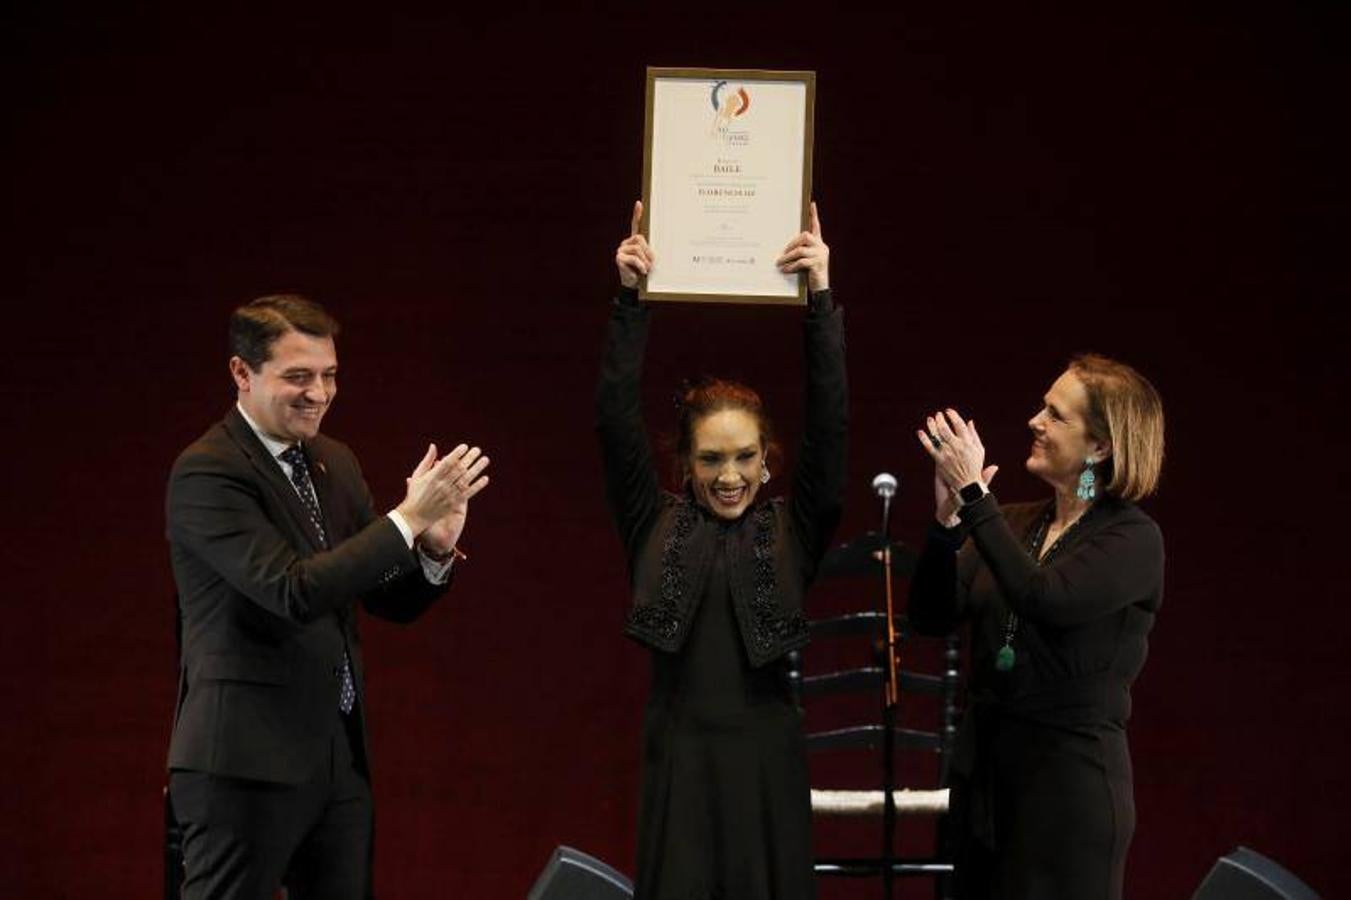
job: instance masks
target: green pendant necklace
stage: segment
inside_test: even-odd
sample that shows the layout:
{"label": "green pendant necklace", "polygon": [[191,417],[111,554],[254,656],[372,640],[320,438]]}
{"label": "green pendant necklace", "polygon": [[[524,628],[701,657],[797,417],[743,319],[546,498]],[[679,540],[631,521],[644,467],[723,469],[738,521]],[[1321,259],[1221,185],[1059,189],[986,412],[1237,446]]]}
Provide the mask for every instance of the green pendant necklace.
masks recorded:
{"label": "green pendant necklace", "polygon": [[[1054,502],[1047,509],[1032,532],[1026,550],[1039,567],[1044,567],[1062,547],[1067,539],[1090,515],[1097,506],[1091,506],[1060,535],[1052,546],[1043,554],[1038,553],[1045,538],[1054,514]],[[1006,619],[1003,644],[996,653],[994,665],[996,670],[1002,673],[1011,671],[1016,664],[1017,654],[1012,644],[1018,628],[1019,620],[1015,612],[1010,611]]]}
{"label": "green pendant necklace", "polygon": [[1018,622],[1016,613],[1010,613],[1006,622],[1004,643],[997,652],[995,660],[995,669],[1000,672],[1008,672],[1014,667],[1016,660],[1016,653],[1012,646],[1012,641],[1016,631]]}

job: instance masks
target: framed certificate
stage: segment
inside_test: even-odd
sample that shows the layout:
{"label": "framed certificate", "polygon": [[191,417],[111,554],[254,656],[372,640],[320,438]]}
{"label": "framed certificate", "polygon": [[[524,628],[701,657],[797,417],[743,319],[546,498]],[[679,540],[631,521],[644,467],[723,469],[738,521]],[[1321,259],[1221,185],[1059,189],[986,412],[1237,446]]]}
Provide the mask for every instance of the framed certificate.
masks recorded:
{"label": "framed certificate", "polygon": [[805,273],[782,274],[774,263],[790,240],[808,226],[811,189],[815,73],[803,71],[684,69],[647,68],[642,230],[652,248],[656,262],[639,287],[642,299],[714,302],[805,304],[807,291]]}

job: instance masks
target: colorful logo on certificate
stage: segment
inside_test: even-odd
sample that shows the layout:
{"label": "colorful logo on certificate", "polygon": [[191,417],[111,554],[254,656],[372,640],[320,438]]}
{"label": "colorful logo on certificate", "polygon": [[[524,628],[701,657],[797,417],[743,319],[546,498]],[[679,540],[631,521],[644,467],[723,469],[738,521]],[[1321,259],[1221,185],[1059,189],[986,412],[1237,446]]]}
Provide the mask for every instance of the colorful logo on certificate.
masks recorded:
{"label": "colorful logo on certificate", "polygon": [[713,84],[710,98],[714,113],[712,133],[722,135],[727,133],[733,120],[745,114],[750,107],[751,99],[744,86],[738,86],[734,89],[729,86],[727,81],[723,80]]}

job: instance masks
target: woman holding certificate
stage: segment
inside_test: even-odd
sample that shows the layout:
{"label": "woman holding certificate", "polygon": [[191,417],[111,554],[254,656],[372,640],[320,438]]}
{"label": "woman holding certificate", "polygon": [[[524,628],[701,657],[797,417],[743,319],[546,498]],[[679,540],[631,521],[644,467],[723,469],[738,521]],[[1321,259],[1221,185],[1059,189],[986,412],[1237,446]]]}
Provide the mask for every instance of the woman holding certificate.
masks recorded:
{"label": "woman holding certificate", "polygon": [[804,740],[786,677],[785,655],[808,641],[802,599],[839,518],[845,484],[847,400],[841,311],[831,302],[827,251],[813,204],[811,228],[792,240],[777,263],[784,272],[806,272],[810,299],[804,323],[806,346],[806,426],[789,499],[769,498],[773,442],[768,418],[756,392],[732,381],[706,380],[682,388],[677,397],[679,490],[661,491],[643,424],[639,387],[651,310],[639,302],[636,287],[655,259],[638,227],[642,205],[636,203],[632,231],[615,252],[621,287],[612,308],[596,404],[609,503],[626,551],[633,601],[625,632],[652,649],[652,688],[646,710],[636,892],[638,900],[813,898],[810,803]]}
{"label": "woman holding certificate", "polygon": [[1134,828],[1133,784],[1125,728],[1130,712],[1130,687],[1147,657],[1147,638],[1161,601],[1164,552],[1160,529],[1134,502],[1154,492],[1163,458],[1163,410],[1151,384],[1130,367],[1100,356],[1076,357],[1044,396],[1043,407],[1028,423],[1034,435],[1025,467],[1053,490],[1049,500],[1001,507],[987,487],[997,467],[988,466],[976,426],[950,409],[928,417],[918,440],[935,464],[936,516],[912,580],[908,611],[913,625],[923,633],[944,634],[964,620],[971,621],[972,672],[967,709],[952,761],[952,811],[957,847],[958,898],[1121,898],[1126,853]]}

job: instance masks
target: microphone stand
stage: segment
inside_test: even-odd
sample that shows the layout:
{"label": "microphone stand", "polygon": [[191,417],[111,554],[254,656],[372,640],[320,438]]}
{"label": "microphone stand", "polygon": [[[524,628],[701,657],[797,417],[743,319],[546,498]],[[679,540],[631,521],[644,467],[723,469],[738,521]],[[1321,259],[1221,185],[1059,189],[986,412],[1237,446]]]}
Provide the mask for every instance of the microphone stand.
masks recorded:
{"label": "microphone stand", "polygon": [[882,869],[884,896],[889,900],[894,896],[894,842],[897,820],[894,794],[895,782],[894,759],[898,695],[897,655],[890,532],[890,502],[896,488],[894,480],[889,484],[880,485],[875,481],[874,486],[882,500],[882,514],[881,533],[883,544],[882,554],[886,623],[885,631],[886,679],[884,689],[882,754],[883,758],[883,832]]}

